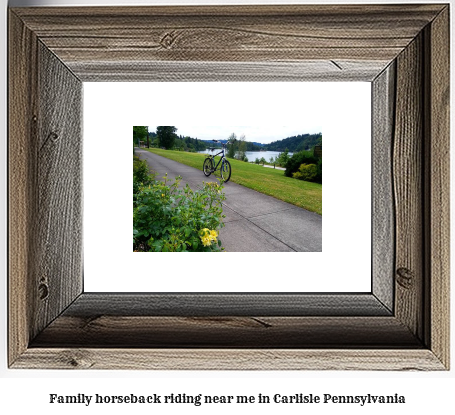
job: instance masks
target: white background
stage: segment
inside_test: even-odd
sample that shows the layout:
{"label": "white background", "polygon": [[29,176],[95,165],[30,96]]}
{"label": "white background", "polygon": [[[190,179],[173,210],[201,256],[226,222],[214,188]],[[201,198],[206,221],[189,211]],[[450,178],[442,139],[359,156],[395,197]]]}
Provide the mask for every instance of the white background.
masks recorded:
{"label": "white background", "polygon": [[[0,208],[0,235],[0,262],[2,267],[1,296],[2,311],[0,345],[0,405],[2,413],[15,413],[80,414],[85,412],[98,414],[151,413],[172,413],[181,408],[187,413],[250,413],[259,411],[263,413],[316,414],[374,414],[433,413],[447,414],[453,412],[453,391],[455,387],[454,371],[439,373],[354,372],[286,371],[271,372],[219,371],[208,372],[194,371],[125,372],[111,371],[52,371],[6,370],[6,174],[6,2],[3,0],[0,12],[2,35],[0,39],[1,54],[3,63],[0,67],[0,106],[1,150],[0,191],[3,198]],[[134,408],[122,406],[110,406],[105,408],[72,406],[52,406],[48,404],[48,393],[72,394],[85,393],[115,394],[116,393],[173,393],[236,394],[306,393],[358,394],[367,393],[385,394],[400,393],[407,397],[406,405],[391,406],[385,405],[362,407],[357,405],[301,406],[270,406],[266,408],[230,406],[216,408],[183,406]],[[12,0],[9,5],[80,5],[95,4],[91,1],[51,0]],[[113,0],[98,0],[96,4],[122,4],[122,2]],[[199,2],[168,1],[169,4],[195,4]],[[135,0],[136,4],[153,4],[157,3]],[[323,3],[339,3],[335,1],[327,1]],[[452,333],[455,332],[452,318]],[[231,3],[245,3],[243,0]],[[298,3],[290,0],[285,3]]]}
{"label": "white background", "polygon": [[[242,292],[371,292],[371,246],[368,242],[371,238],[371,83],[289,83],[84,83],[84,291],[134,292],[138,291]],[[153,121],[160,125],[203,124],[209,122],[211,126],[236,124],[263,127],[269,125],[301,126],[301,133],[307,133],[306,126],[323,125],[324,149],[323,224],[323,253],[225,253],[221,256],[210,253],[133,253],[131,241],[132,226],[131,203],[131,130],[133,125],[148,125]],[[349,163],[352,152],[362,155]],[[217,270],[213,274],[202,270]]]}

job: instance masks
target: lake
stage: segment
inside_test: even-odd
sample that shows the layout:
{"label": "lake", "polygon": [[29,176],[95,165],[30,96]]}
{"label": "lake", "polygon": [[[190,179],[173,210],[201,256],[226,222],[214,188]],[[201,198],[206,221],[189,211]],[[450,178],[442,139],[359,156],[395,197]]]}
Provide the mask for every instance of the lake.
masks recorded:
{"label": "lake", "polygon": [[[247,156],[249,162],[254,162],[256,158],[262,159],[260,158],[264,157],[267,162],[269,162],[271,157],[277,158],[276,157],[281,153],[277,151],[247,151],[246,154],[246,158]],[[203,153],[205,154],[212,153],[208,150],[207,150],[199,152],[199,153]],[[294,154],[290,152],[289,151],[288,155],[291,156]],[[220,150],[215,150],[215,154]]]}

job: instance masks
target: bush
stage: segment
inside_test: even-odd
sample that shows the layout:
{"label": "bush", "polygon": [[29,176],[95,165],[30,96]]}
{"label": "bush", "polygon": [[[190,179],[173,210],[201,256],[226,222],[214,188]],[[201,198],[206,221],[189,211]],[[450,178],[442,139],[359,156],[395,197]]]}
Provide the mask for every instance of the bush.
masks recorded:
{"label": "bush", "polygon": [[318,160],[313,156],[312,152],[308,151],[302,151],[293,155],[288,161],[285,166],[286,167],[285,174],[288,177],[292,177],[293,173],[297,172],[302,164],[318,164]]}
{"label": "bush", "polygon": [[153,181],[148,186],[140,185],[137,192],[133,198],[133,251],[171,252],[200,251],[221,251],[221,241],[217,240],[219,228],[224,227],[222,209],[222,202],[225,198],[222,185],[212,182],[204,183],[202,189],[193,191],[187,184],[183,189],[179,189],[180,177],[169,184],[166,175],[163,181]]}
{"label": "bush", "polygon": [[154,176],[148,166],[147,162],[144,160],[139,159],[139,157],[135,156],[133,156],[133,178],[135,178],[138,182],[143,183],[147,183],[153,180],[153,176]]}
{"label": "bush", "polygon": [[146,186],[153,182],[154,176],[150,171],[148,165],[145,160],[141,160],[138,156],[133,156],[133,195],[137,193],[140,185]]}
{"label": "bush", "polygon": [[316,165],[314,164],[302,164],[299,169],[298,171],[293,173],[293,177],[297,179],[312,182],[314,182],[318,174],[318,169]]}

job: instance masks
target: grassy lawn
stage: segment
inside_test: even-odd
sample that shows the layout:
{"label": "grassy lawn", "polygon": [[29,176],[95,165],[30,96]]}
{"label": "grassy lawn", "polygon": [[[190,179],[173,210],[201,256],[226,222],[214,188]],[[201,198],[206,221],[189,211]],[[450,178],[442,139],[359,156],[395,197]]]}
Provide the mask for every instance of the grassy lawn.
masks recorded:
{"label": "grassy lawn", "polygon": [[[320,184],[298,180],[284,176],[284,171],[265,167],[232,159],[228,159],[231,164],[232,170],[231,181],[281,200],[317,213],[322,215],[322,185]],[[180,151],[163,150],[154,148],[147,150],[154,153],[181,163],[201,170],[201,175],[205,154],[191,153]],[[219,171],[217,175],[219,178]]]}

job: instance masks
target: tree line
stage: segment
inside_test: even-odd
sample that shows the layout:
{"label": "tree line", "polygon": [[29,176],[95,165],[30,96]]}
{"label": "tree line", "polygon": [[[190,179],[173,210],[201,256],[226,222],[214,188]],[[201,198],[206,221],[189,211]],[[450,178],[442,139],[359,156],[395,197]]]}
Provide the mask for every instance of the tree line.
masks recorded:
{"label": "tree line", "polygon": [[174,126],[158,126],[155,132],[149,132],[147,126],[133,126],[133,146],[139,146],[141,141],[147,148],[154,147],[169,149],[176,149],[184,151],[197,152],[206,150],[208,144],[202,140],[188,136],[177,135],[177,128]]}
{"label": "tree line", "polygon": [[[302,134],[290,137],[267,144],[246,141],[245,134],[238,137],[233,133],[225,140],[220,140],[223,142],[229,142],[228,147],[228,157],[246,160],[246,151],[259,151],[263,150],[295,153],[312,150],[316,146],[322,145],[322,134]],[[174,126],[158,126],[155,132],[149,132],[147,126],[133,126],[133,141],[135,146],[139,146],[139,142],[143,142],[145,146],[194,152],[205,151],[208,147],[212,147],[213,143],[209,140],[201,140],[189,136],[177,135],[178,129]]]}
{"label": "tree line", "polygon": [[316,134],[303,134],[290,137],[267,144],[263,148],[270,151],[285,151],[286,149],[290,152],[296,153],[305,150],[310,150],[318,145],[322,145],[322,136],[321,132]]}
{"label": "tree line", "polygon": [[[286,151],[294,153],[306,150],[312,150],[315,146],[322,145],[322,136],[321,132],[316,134],[302,134],[278,140],[268,144],[262,144],[262,143],[246,141],[244,135],[241,136],[245,142],[246,147],[246,151],[275,151],[282,152]],[[229,140],[219,140],[226,143]]]}

